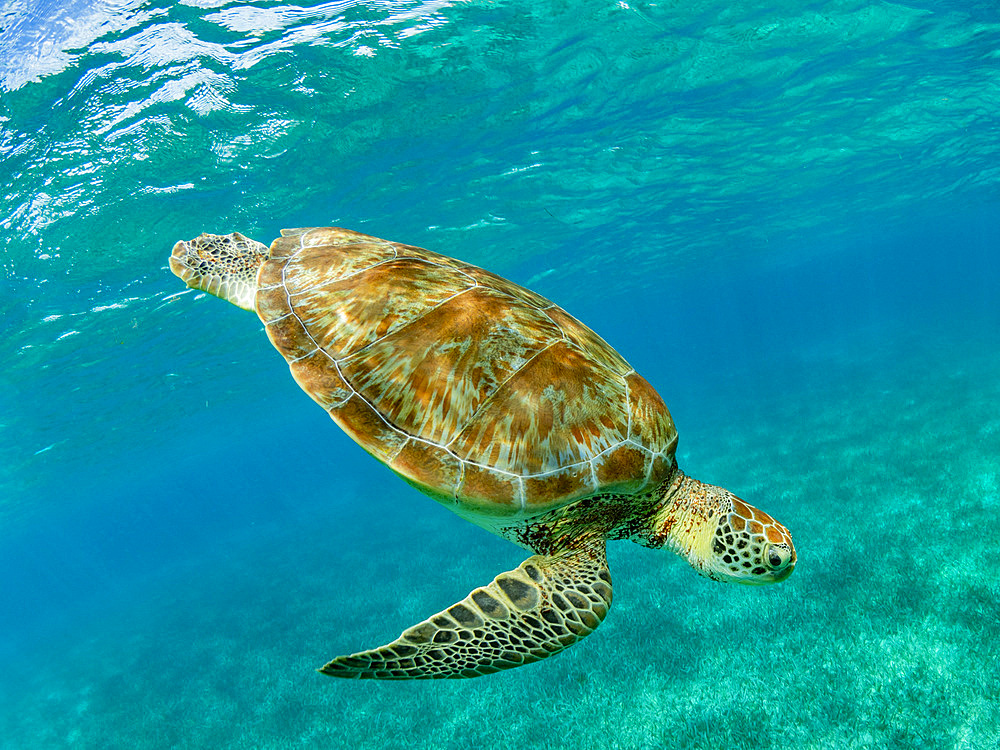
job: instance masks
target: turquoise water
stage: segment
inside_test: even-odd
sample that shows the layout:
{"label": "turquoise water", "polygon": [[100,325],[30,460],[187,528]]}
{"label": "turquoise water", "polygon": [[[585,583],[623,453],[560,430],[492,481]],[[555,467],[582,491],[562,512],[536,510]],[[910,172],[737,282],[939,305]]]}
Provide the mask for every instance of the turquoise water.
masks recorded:
{"label": "turquoise water", "polygon": [[[1000,748],[1000,562],[995,531],[1000,505],[1000,17],[996,2],[655,3],[607,2],[337,2],[296,5],[222,0],[33,2],[0,0],[0,529],[0,748],[518,747],[523,748]],[[235,229],[267,243],[284,227],[331,224],[426,247],[488,267],[555,300],[615,345],[664,396],[680,429],[680,466],[701,479],[726,486],[781,519],[794,534],[800,562],[788,582],[765,588],[723,586],[695,576],[679,559],[622,542],[608,548],[616,602],[598,632],[554,659],[473,681],[376,684],[332,680],[313,671],[335,655],[383,643],[524,559],[522,553],[420,496],[360,451],[299,391],[251,314],[184,289],[165,264],[174,240]]]}

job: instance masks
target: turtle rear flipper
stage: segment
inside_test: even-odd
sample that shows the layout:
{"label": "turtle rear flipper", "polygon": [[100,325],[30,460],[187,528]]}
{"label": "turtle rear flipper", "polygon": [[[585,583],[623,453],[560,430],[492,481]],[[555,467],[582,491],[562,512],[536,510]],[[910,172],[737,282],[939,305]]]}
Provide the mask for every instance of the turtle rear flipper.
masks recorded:
{"label": "turtle rear flipper", "polygon": [[378,648],[335,658],[318,671],[325,674],[344,678],[415,679],[475,677],[537,661],[565,649],[595,630],[607,613],[613,598],[603,538],[588,545],[550,555],[533,555],[515,569],[498,575],[489,585],[475,589],[466,598],[403,632],[397,640]]}

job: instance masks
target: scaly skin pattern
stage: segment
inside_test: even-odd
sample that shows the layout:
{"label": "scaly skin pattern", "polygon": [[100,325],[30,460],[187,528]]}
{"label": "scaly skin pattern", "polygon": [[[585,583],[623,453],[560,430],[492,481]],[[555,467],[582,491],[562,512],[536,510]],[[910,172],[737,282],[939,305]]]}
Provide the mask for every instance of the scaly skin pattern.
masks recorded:
{"label": "scaly skin pattern", "polygon": [[713,580],[755,584],[776,582],[788,577],[794,568],[796,557],[790,534],[784,526],[762,511],[746,503],[725,489],[700,482],[675,469],[669,478],[653,490],[635,495],[597,495],[515,523],[494,519],[480,525],[523,547],[539,553],[554,554],[595,533],[608,540],[627,539],[654,549],[668,548],[686,559],[697,572]]}
{"label": "scaly skin pattern", "polygon": [[205,233],[190,242],[179,242],[175,245],[169,261],[172,272],[191,286],[227,300],[244,309],[253,311],[257,290],[257,277],[259,268],[269,256],[267,247],[238,233],[227,235],[214,235]]}
{"label": "scaly skin pattern", "polygon": [[169,265],[187,284],[256,311],[300,386],[360,445],[415,486],[469,520],[535,553],[531,558],[383,646],[332,660],[321,671],[332,676],[385,679],[472,677],[536,661],[570,646],[599,626],[611,605],[611,580],[605,556],[606,540],[630,539],[648,547],[671,549],[712,580],[766,584],[788,578],[797,560],[791,537],[783,525],[725,490],[685,476],[675,462],[677,432],[660,396],[604,340],[548,300],[482,269],[435,253],[336,228],[286,230],[268,249],[240,235],[206,235],[175,245]]}
{"label": "scaly skin pattern", "polygon": [[537,661],[567,648],[595,630],[605,617],[612,602],[611,578],[607,568],[604,541],[591,538],[585,543],[551,556],[532,556],[514,570],[500,574],[489,585],[473,590],[465,599],[403,632],[399,638],[383,647],[333,659],[319,671],[329,675],[349,678],[414,679],[475,677]]}
{"label": "scaly skin pattern", "polygon": [[646,531],[632,537],[634,541],[649,547],[670,549],[685,558],[694,569],[712,580],[756,584],[779,582],[788,577],[794,568],[796,556],[790,533],[784,526],[762,511],[746,503],[727,490],[695,480],[679,470],[661,487],[663,502]]}

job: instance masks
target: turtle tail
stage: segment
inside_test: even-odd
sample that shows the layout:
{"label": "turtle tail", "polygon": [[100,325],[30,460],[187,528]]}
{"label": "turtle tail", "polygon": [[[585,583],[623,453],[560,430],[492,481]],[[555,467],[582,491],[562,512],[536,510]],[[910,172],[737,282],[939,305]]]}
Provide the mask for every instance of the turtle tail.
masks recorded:
{"label": "turtle tail", "polygon": [[269,257],[268,247],[238,233],[219,235],[204,233],[191,241],[178,241],[173,248],[169,263],[172,272],[192,288],[205,291],[228,301],[244,309],[253,311],[257,285],[257,276],[259,268]]}

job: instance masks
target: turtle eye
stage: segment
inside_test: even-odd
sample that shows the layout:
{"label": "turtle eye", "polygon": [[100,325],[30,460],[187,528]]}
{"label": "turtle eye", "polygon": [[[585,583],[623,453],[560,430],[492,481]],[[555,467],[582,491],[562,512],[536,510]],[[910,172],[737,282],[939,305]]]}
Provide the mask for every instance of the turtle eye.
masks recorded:
{"label": "turtle eye", "polygon": [[788,550],[780,546],[771,546],[767,552],[767,561],[770,567],[774,570],[780,570],[786,566],[790,559],[790,554]]}

